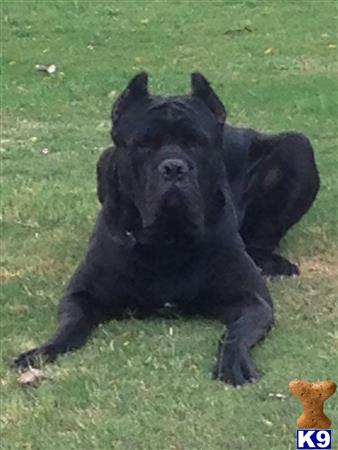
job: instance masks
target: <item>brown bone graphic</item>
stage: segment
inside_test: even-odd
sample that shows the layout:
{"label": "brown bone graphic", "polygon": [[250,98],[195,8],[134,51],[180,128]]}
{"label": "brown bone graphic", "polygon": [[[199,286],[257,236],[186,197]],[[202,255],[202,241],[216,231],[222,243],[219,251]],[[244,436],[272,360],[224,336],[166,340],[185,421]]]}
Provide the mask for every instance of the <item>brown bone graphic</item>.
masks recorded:
{"label": "brown bone graphic", "polygon": [[297,419],[297,427],[305,429],[326,429],[331,427],[331,420],[324,414],[323,409],[324,402],[336,391],[336,383],[332,381],[326,381],[310,382],[299,380],[294,380],[289,383],[290,392],[303,403],[304,411]]}

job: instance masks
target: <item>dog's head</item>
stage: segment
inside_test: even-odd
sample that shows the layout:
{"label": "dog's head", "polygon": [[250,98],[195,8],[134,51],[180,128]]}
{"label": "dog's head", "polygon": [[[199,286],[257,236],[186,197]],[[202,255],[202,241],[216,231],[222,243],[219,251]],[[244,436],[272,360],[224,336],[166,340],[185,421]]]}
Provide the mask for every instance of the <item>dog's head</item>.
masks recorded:
{"label": "dog's head", "polygon": [[98,184],[99,198],[109,212],[112,220],[126,231],[131,231],[139,242],[165,245],[179,241],[188,241],[202,236],[207,225],[217,219],[225,203],[224,187],[222,181],[226,175],[221,156],[225,110],[223,105],[210,86],[208,82],[201,74],[195,73],[191,76],[192,90],[191,95],[166,97],[150,95],[148,89],[148,78],[146,73],[141,73],[133,78],[113,106],[112,117],[112,136],[115,148],[107,151],[101,158],[98,165]]}

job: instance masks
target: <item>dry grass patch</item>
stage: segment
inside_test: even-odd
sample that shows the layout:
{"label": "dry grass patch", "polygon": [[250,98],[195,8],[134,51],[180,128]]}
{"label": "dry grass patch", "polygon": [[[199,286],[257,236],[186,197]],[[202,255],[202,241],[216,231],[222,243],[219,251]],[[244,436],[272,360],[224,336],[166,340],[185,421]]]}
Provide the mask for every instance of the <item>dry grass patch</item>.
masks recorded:
{"label": "dry grass patch", "polygon": [[327,253],[317,255],[309,258],[303,257],[300,258],[300,264],[301,274],[303,278],[311,279],[312,278],[317,277],[334,279],[338,279],[338,250],[334,248],[334,250]]}

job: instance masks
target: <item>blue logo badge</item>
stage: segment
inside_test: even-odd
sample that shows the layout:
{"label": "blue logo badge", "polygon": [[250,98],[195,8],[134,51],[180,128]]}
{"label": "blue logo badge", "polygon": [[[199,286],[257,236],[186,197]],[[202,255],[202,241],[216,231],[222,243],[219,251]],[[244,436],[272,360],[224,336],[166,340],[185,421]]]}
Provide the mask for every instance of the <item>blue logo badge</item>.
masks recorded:
{"label": "blue logo badge", "polygon": [[316,450],[323,449],[331,449],[332,437],[332,429],[321,429],[317,430],[309,429],[297,429],[296,440],[297,438],[297,449],[312,449]]}

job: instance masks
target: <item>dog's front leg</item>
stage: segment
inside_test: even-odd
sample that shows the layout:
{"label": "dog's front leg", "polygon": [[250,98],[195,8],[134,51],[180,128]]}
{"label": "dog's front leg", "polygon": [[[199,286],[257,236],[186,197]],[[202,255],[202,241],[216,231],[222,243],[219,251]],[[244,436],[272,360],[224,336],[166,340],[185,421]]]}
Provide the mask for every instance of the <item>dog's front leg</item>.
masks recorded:
{"label": "dog's front leg", "polygon": [[18,367],[23,369],[37,364],[40,358],[49,362],[55,361],[59,354],[78,349],[84,345],[93,328],[100,322],[96,310],[90,306],[94,305],[94,301],[88,293],[68,294],[61,302],[59,308],[59,324],[58,329],[54,337],[41,346],[28,351],[21,354],[14,360],[14,364]]}
{"label": "dog's front leg", "polygon": [[216,365],[213,372],[213,377],[234,385],[241,385],[247,382],[253,381],[259,378],[259,374],[257,370],[250,354],[250,349],[268,333],[273,323],[273,308],[270,303],[264,297],[257,294],[246,293],[246,295],[240,294],[237,299],[234,297],[234,302],[225,307],[220,318],[227,326],[228,332],[224,334],[220,340]]}

